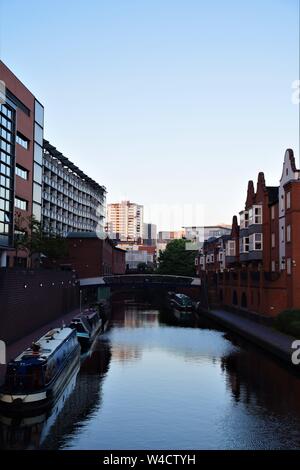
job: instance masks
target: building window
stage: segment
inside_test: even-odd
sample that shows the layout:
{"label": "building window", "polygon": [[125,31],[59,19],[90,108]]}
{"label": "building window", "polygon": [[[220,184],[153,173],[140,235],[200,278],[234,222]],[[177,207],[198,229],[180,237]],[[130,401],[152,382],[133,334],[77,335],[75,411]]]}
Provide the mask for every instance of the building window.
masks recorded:
{"label": "building window", "polygon": [[271,245],[273,249],[275,246],[275,233],[272,233],[271,238]]}
{"label": "building window", "polygon": [[262,250],[262,234],[260,233],[255,233],[249,237],[249,251],[258,251]]}
{"label": "building window", "polygon": [[23,168],[18,165],[16,167],[16,175],[25,180],[28,180],[28,174],[29,174],[28,170],[27,170]]}
{"label": "building window", "polygon": [[291,258],[287,258],[286,269],[287,267],[287,274],[290,275],[292,274],[292,270],[291,268],[292,264],[291,262]]}
{"label": "building window", "polygon": [[249,225],[256,224],[262,224],[262,206],[256,205],[249,210]]}
{"label": "building window", "polygon": [[287,192],[286,197],[286,205],[287,209],[290,209],[291,205],[291,196],[290,192]]}
{"label": "building window", "polygon": [[34,216],[36,220],[40,222],[41,220],[41,206],[39,204],[33,203],[32,207],[32,211],[33,215]]}
{"label": "building window", "polygon": [[236,254],[235,246],[235,241],[233,240],[229,240],[226,245],[226,256],[235,256]]}
{"label": "building window", "polygon": [[274,220],[275,218],[275,206],[272,206],[271,209],[271,219]]}
{"label": "building window", "polygon": [[35,143],[34,146],[34,158],[35,162],[39,163],[41,166],[43,163],[43,151],[41,146]]}
{"label": "building window", "polygon": [[29,140],[21,134],[19,133],[17,133],[16,139],[16,143],[18,144],[27,150],[29,149]]}
{"label": "building window", "polygon": [[43,131],[42,127],[35,123],[35,140],[41,147],[43,144]]}
{"label": "building window", "polygon": [[273,259],[271,262],[271,271],[274,272],[275,272],[276,268],[275,266],[275,262]]}
{"label": "building window", "polygon": [[242,237],[244,238],[240,238],[240,253],[248,253],[249,251],[249,237]]}
{"label": "building window", "polygon": [[17,197],[15,197],[15,207],[22,210],[26,211],[28,206],[28,202],[25,200],[21,199]]}
{"label": "building window", "polygon": [[243,229],[248,228],[249,222],[249,215],[248,211],[244,211],[240,212],[240,229]]}
{"label": "building window", "polygon": [[35,103],[35,122],[36,122],[42,127],[44,127],[44,109],[42,105],[36,100]]}
{"label": "building window", "polygon": [[289,242],[291,241],[291,225],[289,225],[287,226],[286,241]]}

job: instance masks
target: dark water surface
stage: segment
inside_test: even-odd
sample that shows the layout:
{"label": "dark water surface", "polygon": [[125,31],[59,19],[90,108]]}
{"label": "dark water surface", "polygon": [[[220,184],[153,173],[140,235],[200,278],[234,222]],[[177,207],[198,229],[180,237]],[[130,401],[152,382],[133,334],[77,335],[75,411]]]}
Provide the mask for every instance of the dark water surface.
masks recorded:
{"label": "dark water surface", "polygon": [[151,307],[116,304],[113,309],[111,328],[99,338],[93,348],[82,361],[81,369],[72,377],[64,395],[50,414],[14,420],[0,415],[0,445],[5,448],[84,449],[290,449],[300,447],[300,379],[262,351],[233,335],[221,331],[214,325],[198,320],[195,325],[188,327],[173,325],[169,318]]}

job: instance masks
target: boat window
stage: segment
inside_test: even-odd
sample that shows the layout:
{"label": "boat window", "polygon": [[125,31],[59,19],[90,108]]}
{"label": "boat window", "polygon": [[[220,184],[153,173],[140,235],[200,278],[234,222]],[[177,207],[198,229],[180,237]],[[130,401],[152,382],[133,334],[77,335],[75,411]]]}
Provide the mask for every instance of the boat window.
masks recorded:
{"label": "boat window", "polygon": [[44,387],[44,380],[42,368],[41,366],[33,365],[24,366],[14,365],[9,365],[6,376],[5,387],[16,392],[29,392],[33,391],[38,390]]}

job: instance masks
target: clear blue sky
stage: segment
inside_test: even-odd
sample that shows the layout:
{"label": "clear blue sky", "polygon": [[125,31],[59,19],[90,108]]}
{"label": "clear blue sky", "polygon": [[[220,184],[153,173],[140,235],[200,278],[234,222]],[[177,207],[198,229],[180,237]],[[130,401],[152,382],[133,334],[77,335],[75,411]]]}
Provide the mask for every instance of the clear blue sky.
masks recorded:
{"label": "clear blue sky", "polygon": [[[297,107],[291,100],[293,81],[299,78],[299,49],[298,0],[218,0],[214,1],[190,0],[0,0],[1,58],[45,105],[46,129],[45,137],[76,164],[108,189],[108,203],[127,198],[142,204],[204,204],[205,223],[231,222],[232,215],[243,208],[248,178],[256,178],[257,171],[265,171],[267,184],[278,184],[285,148],[292,147],[299,161],[299,128]],[[175,217],[175,225],[181,226],[182,219]],[[167,220],[160,228],[169,229]]]}

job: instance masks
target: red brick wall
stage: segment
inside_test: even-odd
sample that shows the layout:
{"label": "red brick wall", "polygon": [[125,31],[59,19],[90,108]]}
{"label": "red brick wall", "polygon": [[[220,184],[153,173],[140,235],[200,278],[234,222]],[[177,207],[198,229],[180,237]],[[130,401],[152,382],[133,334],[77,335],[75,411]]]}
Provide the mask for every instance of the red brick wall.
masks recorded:
{"label": "red brick wall", "polygon": [[73,274],[74,273],[50,270],[36,270],[8,269],[0,268],[0,339],[10,343],[23,337],[47,323],[53,320],[55,326],[58,324],[58,318],[78,307],[79,303],[79,288]]}
{"label": "red brick wall", "polygon": [[125,271],[125,252],[114,248],[108,239],[104,240],[96,238],[67,238],[69,256],[63,262],[62,264],[70,264],[76,272],[79,278],[99,277],[100,276],[112,274],[123,274]]}

